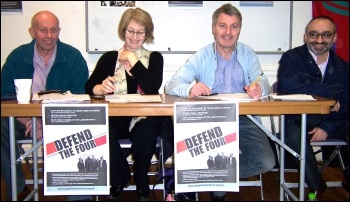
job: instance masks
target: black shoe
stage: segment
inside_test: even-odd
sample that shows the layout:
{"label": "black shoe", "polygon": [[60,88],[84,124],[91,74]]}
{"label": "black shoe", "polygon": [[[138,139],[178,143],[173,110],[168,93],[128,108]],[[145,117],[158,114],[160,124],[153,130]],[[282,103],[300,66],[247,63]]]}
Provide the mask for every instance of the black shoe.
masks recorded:
{"label": "black shoe", "polygon": [[349,186],[346,180],[343,180],[341,184],[343,188],[349,192]]}
{"label": "black shoe", "polygon": [[[19,193],[18,193],[17,197],[17,201],[23,201],[30,193],[31,191],[26,185],[23,190]],[[13,201],[12,198],[13,197],[8,197],[7,196],[6,201]],[[34,199],[32,198],[30,199],[28,200],[31,201]]]}
{"label": "black shoe", "polygon": [[118,186],[112,186],[110,189],[110,195],[107,196],[108,199],[116,199],[122,196],[123,193],[123,189],[128,187],[129,185],[129,183],[127,183],[123,186],[122,185]]}
{"label": "black shoe", "polygon": [[148,189],[146,190],[138,190],[137,193],[137,201],[147,201],[149,197],[150,193],[150,190]]}
{"label": "black shoe", "polygon": [[321,183],[319,186],[317,191],[321,193],[324,193],[326,191],[327,187],[327,184],[326,183],[322,178]]}
{"label": "black shoe", "polygon": [[196,201],[196,192],[190,192],[186,193],[179,193],[175,194],[174,198],[176,202],[177,201]]}
{"label": "black shoe", "polygon": [[213,201],[225,201],[225,195],[221,196],[217,196],[212,193],[214,192],[211,192],[211,196]]}

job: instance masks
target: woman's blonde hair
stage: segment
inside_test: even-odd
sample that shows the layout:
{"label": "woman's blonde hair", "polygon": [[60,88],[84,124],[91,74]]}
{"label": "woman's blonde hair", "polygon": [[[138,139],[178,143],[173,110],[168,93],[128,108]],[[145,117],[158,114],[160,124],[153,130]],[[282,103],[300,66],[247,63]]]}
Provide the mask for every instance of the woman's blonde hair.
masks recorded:
{"label": "woman's blonde hair", "polygon": [[119,23],[118,30],[118,35],[121,40],[125,42],[125,32],[127,27],[132,19],[136,21],[138,23],[144,26],[145,26],[146,35],[145,42],[147,44],[153,44],[154,40],[154,33],[153,35],[154,29],[154,25],[151,17],[149,13],[139,8],[130,8],[125,11],[122,16]]}

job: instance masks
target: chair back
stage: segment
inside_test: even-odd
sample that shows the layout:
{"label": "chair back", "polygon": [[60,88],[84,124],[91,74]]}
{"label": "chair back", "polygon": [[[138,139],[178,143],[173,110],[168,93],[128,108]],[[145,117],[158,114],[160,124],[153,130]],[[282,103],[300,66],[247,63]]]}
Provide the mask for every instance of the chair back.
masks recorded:
{"label": "chair back", "polygon": [[273,93],[277,93],[277,80],[276,83],[275,81],[271,87],[271,92]]}

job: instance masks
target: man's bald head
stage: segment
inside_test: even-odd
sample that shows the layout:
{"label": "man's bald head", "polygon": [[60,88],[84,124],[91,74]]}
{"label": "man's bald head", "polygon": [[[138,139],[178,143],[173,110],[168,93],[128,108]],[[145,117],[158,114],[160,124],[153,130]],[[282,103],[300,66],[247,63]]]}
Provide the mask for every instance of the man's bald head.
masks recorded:
{"label": "man's bald head", "polygon": [[32,17],[31,23],[31,27],[37,27],[39,23],[39,22],[43,21],[47,21],[48,20],[52,22],[56,22],[56,23],[59,28],[59,20],[56,15],[49,11],[41,11],[37,13]]}
{"label": "man's bald head", "polygon": [[37,39],[36,40],[36,48],[40,55],[48,54],[49,55],[53,53],[55,49],[59,36],[60,32],[59,21],[56,15],[49,11],[40,11],[33,16],[31,22],[31,27],[29,28],[29,32],[33,38]]}

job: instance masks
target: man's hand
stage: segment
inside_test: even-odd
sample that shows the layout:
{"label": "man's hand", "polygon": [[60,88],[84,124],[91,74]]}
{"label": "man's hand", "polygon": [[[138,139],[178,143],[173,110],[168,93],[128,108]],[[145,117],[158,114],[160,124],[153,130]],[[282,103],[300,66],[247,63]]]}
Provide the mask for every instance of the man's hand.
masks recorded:
{"label": "man's hand", "polygon": [[259,98],[263,95],[262,94],[261,88],[259,84],[254,84],[256,85],[250,86],[252,87],[246,86],[244,88],[249,96],[255,99]]}
{"label": "man's hand", "polygon": [[191,89],[189,95],[190,98],[194,98],[202,95],[210,95],[211,89],[209,88],[204,84],[200,82],[196,83]]}
{"label": "man's hand", "polygon": [[[31,138],[33,134],[32,133],[32,118],[17,118],[18,121],[22,123],[26,127],[25,132],[25,137],[27,137],[29,135]],[[42,140],[43,135],[42,128],[42,118],[38,118],[36,119],[37,135],[37,140]]]}
{"label": "man's hand", "polygon": [[326,140],[328,136],[327,131],[326,133],[323,129],[316,127],[314,129],[308,132],[308,134],[312,135],[312,139],[311,137],[310,142],[318,142]]}
{"label": "man's hand", "polygon": [[332,112],[338,112],[340,108],[340,104],[338,100],[337,103],[329,110]]}

